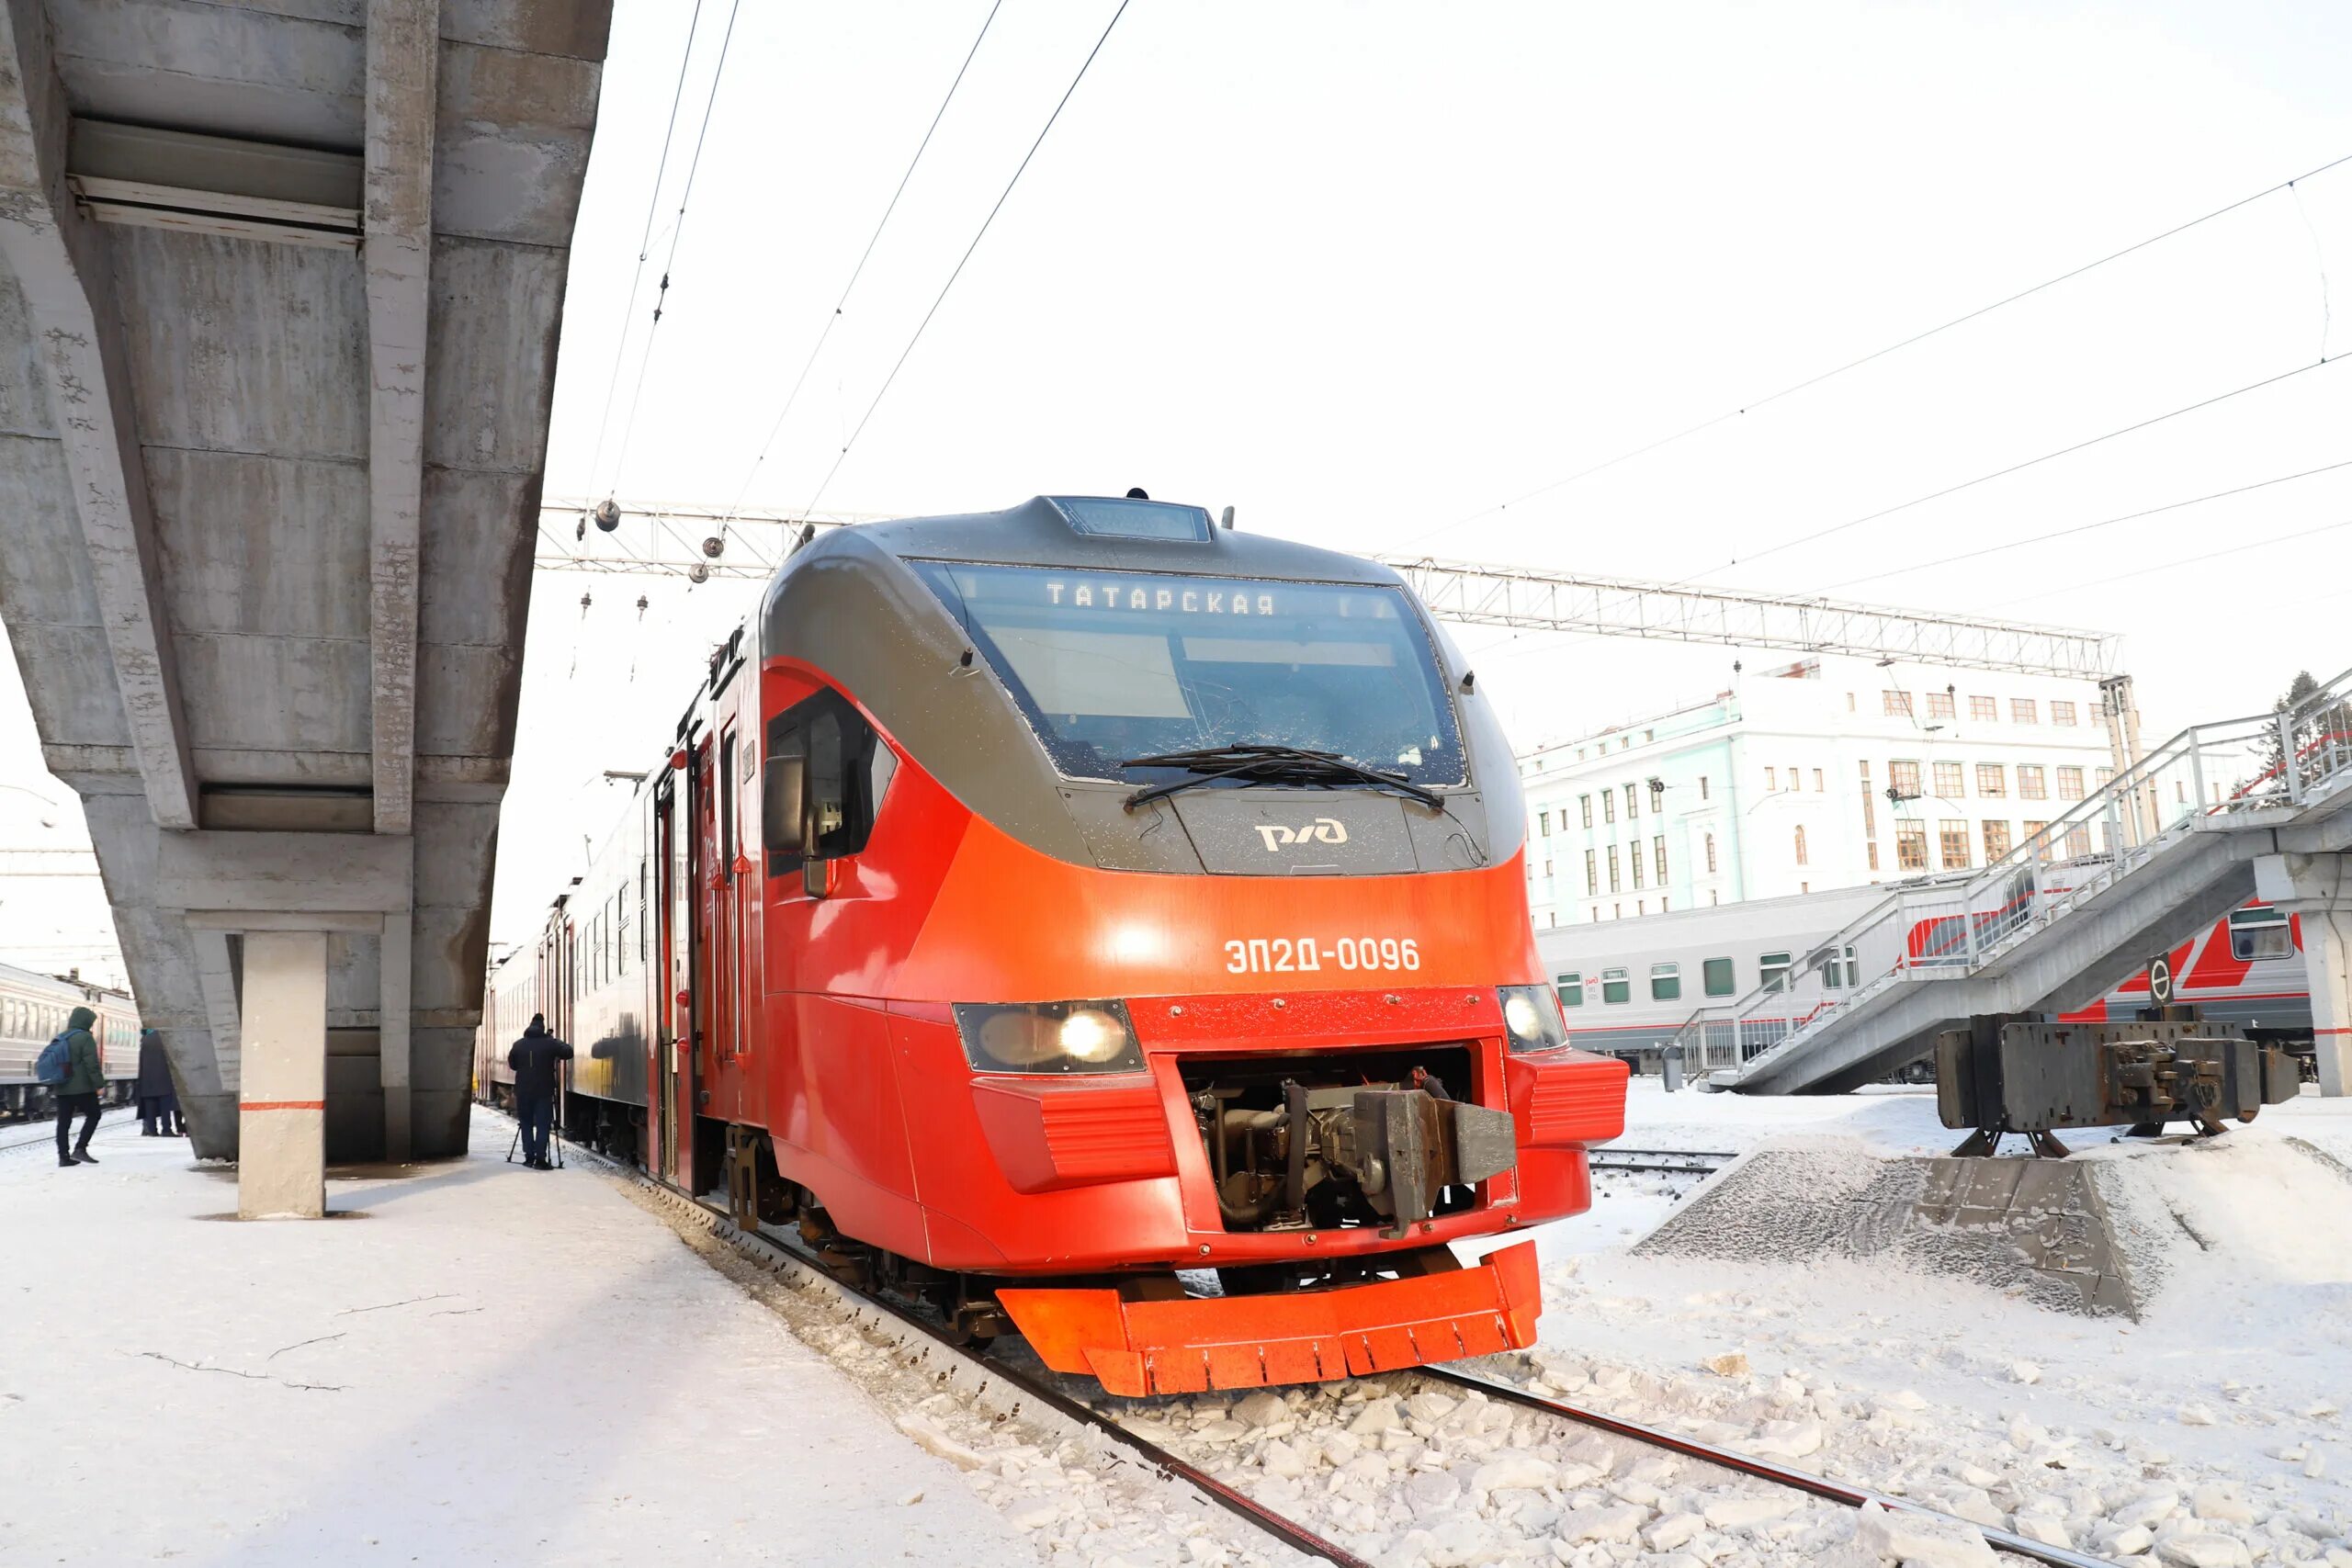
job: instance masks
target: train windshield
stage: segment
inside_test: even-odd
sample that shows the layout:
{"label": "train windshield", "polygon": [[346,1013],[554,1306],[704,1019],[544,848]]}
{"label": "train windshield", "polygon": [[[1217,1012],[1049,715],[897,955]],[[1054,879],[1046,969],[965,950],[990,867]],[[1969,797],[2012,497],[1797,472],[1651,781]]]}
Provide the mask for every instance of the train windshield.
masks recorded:
{"label": "train windshield", "polygon": [[1067,777],[1128,778],[1122,760],[1203,748],[1264,743],[1324,751],[1425,784],[1460,784],[1464,778],[1461,743],[1428,635],[1400,589],[1377,586],[921,561],[912,564],[957,617],[1020,703]]}

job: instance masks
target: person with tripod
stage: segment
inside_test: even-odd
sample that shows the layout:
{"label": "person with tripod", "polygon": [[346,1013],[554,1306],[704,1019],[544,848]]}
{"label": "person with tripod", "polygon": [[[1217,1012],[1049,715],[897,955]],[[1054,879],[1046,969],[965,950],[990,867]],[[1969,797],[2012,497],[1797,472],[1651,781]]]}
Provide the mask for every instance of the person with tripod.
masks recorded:
{"label": "person with tripod", "polygon": [[573,1047],[546,1031],[543,1014],[534,1014],[524,1035],[511,1047],[507,1062],[514,1074],[514,1095],[526,1166],[539,1170],[555,1168],[548,1158],[548,1145],[558,1083],[558,1063],[573,1060]]}

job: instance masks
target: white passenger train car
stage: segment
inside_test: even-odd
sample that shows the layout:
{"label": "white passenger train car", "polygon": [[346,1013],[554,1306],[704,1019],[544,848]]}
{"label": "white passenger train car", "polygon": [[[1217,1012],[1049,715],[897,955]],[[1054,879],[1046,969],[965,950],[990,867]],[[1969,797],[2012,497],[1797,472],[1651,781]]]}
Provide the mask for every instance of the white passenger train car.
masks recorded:
{"label": "white passenger train car", "polygon": [[[1658,1053],[1702,1007],[1726,1004],[1793,976],[1792,1008],[1872,977],[1860,975],[1850,948],[1832,958],[1822,950],[1833,936],[1896,890],[1889,885],[1874,885],[1637,918],[1538,930],[1538,942],[1577,1047],[1629,1059],[1639,1070],[1657,1071]],[[2252,901],[2168,953],[2176,1002],[2194,1004],[2206,1019],[2240,1024],[2257,1036],[2293,1045],[2309,1042],[2312,1026],[2300,919]],[[1960,916],[1920,919],[1907,934],[1905,963],[1931,967],[1965,943]],[[2086,1008],[2061,1016],[2070,1021],[2129,1021],[2150,1003],[2149,980],[2144,968]],[[1932,895],[1938,878],[1903,884]]]}
{"label": "white passenger train car", "polygon": [[49,1087],[34,1079],[34,1065],[43,1046],[64,1028],[74,1008],[89,1005],[99,1016],[94,1030],[108,1084],[107,1099],[128,1099],[138,1074],[140,1023],[135,1005],[128,993],[72,977],[60,977],[0,964],[0,1114],[42,1114],[51,1104]]}

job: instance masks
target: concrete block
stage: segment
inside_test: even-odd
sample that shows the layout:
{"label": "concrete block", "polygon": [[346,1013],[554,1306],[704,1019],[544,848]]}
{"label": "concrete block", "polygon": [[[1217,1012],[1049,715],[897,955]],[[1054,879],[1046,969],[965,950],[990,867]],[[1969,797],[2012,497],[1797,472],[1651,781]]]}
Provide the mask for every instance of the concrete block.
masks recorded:
{"label": "concrete block", "polygon": [[188,6],[173,0],[103,0],[54,8],[59,66],[78,113],[136,123],[200,126],[215,133],[356,150],[361,142],[364,116],[362,65],[364,31],[357,22],[342,22],[347,0],[299,8],[324,13],[314,19],[289,6]]}
{"label": "concrete block", "polygon": [[242,1218],[318,1218],[324,1213],[324,1184],[326,938],[319,933],[268,932],[244,938],[241,1003],[243,1077],[238,1138],[239,1213]]}
{"label": "concrete block", "polygon": [[0,514],[8,520],[8,548],[0,551],[0,609],[11,629],[33,625],[99,626],[102,621],[62,445],[55,439],[0,434]]}
{"label": "concrete block", "polygon": [[175,634],[173,638],[191,744],[200,749],[245,748],[276,751],[370,752],[370,649],[364,640]]}
{"label": "concrete block", "polygon": [[36,352],[34,335],[22,290],[12,270],[0,266],[0,434],[55,440],[57,430],[46,381]]}
{"label": "concrete block", "polygon": [[423,477],[419,637],[425,644],[521,646],[526,616],[540,487],[536,476],[503,470],[461,470],[427,467]]}
{"label": "concrete block", "polygon": [[380,955],[381,935],[337,931],[327,936],[327,1008],[331,1025],[338,1015],[368,1014],[371,1024],[381,996]]}
{"label": "concrete block", "polygon": [[500,807],[492,804],[428,802],[418,805],[413,838],[415,843],[414,901],[420,907],[473,908],[487,903],[492,887]]}
{"label": "concrete block", "polygon": [[45,741],[59,744],[128,748],[130,744],[129,725],[113,671],[112,651],[104,631],[94,626],[53,626],[10,617],[8,631],[38,728]]}
{"label": "concrete block", "polygon": [[369,512],[367,468],[355,461],[281,458],[258,455],[150,448],[147,464],[172,622],[175,632],[317,638],[366,639],[369,634],[368,587]]}
{"label": "concrete block", "polygon": [[564,250],[458,239],[436,239],[433,260],[426,400],[425,463],[445,468],[499,470],[537,475],[544,462],[557,332],[569,255]]}
{"label": "concrete block", "polygon": [[471,1102],[466,1090],[419,1090],[412,1093],[412,1157],[418,1159],[446,1158],[462,1156],[468,1147]]}
{"label": "concrete block", "polygon": [[582,61],[602,62],[606,54],[609,32],[611,0],[442,0],[441,33],[444,39],[532,53],[571,56]]}
{"label": "concrete block", "polygon": [[442,1027],[414,1027],[412,1031],[412,1087],[418,1091],[453,1091],[462,1094],[470,1091],[475,1036],[473,1030]]}
{"label": "concrete block", "polygon": [[475,1016],[481,1003],[488,944],[488,916],[486,905],[470,908],[420,908],[414,914],[412,1006],[420,1019],[428,1012],[455,1009]]}
{"label": "concrete block", "polygon": [[441,56],[433,211],[435,233],[557,247],[569,245],[575,222],[596,111],[601,69],[595,61],[444,41]]}

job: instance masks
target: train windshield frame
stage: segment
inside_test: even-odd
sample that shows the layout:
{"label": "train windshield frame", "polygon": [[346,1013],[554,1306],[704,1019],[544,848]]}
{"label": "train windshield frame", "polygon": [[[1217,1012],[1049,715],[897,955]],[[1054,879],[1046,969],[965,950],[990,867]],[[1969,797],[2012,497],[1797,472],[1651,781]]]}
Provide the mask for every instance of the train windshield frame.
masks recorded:
{"label": "train windshield frame", "polygon": [[1064,777],[1114,781],[1177,775],[1172,769],[1123,767],[1123,759],[1204,748],[1266,743],[1325,751],[1434,787],[1468,782],[1460,728],[1428,629],[1403,589],[1387,585],[918,559],[908,562],[942,601],[1012,694]]}

